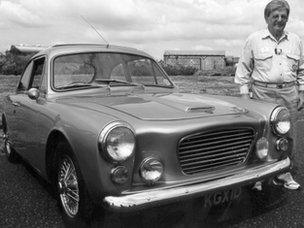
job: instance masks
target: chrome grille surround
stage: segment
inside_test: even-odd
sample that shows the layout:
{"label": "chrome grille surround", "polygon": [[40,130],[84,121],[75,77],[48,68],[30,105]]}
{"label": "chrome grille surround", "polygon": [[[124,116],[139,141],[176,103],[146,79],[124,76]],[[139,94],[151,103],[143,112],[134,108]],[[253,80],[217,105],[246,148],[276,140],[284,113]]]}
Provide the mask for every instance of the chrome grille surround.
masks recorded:
{"label": "chrome grille surround", "polygon": [[254,130],[251,128],[241,128],[237,129],[228,129],[211,131],[193,134],[185,137],[181,139],[178,145],[178,156],[181,168],[185,174],[193,174],[206,171],[234,166],[244,163],[249,154],[254,138]]}

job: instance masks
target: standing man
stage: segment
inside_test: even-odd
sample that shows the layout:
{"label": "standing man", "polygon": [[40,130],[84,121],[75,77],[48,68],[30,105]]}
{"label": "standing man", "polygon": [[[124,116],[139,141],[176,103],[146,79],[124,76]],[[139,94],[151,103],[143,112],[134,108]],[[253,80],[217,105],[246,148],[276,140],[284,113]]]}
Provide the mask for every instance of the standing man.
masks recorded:
{"label": "standing man", "polygon": [[[264,15],[267,25],[267,29],[256,32],[250,35],[246,41],[236,72],[235,79],[235,83],[239,84],[241,96],[245,99],[250,99],[249,94],[249,87],[251,90],[253,99],[258,99],[274,103],[278,103],[285,106],[289,109],[291,117],[291,127],[293,140],[295,140],[295,124],[298,114],[298,110],[303,109],[304,99],[304,60],[302,47],[302,43],[299,37],[295,34],[284,31],[289,16],[290,8],[288,3],[284,0],[272,0],[265,6]],[[277,177],[287,189],[299,189],[301,185],[293,179],[290,171]],[[256,189],[261,189],[261,183],[257,182],[255,186]],[[293,158],[295,155],[295,146],[293,152]]]}

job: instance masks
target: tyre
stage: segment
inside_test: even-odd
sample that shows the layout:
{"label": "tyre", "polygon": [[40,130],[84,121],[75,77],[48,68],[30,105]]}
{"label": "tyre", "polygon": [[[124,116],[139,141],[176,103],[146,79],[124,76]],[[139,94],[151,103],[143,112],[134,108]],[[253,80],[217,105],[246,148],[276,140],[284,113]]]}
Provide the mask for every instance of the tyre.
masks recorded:
{"label": "tyre", "polygon": [[84,183],[79,167],[76,161],[68,144],[63,142],[59,142],[57,146],[56,153],[58,155],[56,173],[56,187],[57,197],[64,216],[65,221],[71,225],[78,224],[82,222],[89,223],[92,216],[93,210],[93,204],[89,196]]}

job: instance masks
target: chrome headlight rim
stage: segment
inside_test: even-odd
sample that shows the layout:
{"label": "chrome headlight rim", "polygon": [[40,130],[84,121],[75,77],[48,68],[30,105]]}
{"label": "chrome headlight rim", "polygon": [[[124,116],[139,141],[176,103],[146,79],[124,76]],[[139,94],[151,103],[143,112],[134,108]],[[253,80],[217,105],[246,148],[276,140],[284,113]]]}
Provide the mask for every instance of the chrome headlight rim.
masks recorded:
{"label": "chrome headlight rim", "polygon": [[[114,121],[105,126],[100,133],[98,139],[98,148],[100,152],[104,155],[106,159],[112,162],[123,162],[133,156],[135,149],[135,132],[131,125],[126,122],[120,121]],[[134,146],[132,152],[126,157],[120,158],[116,158],[112,156],[109,152],[107,148],[107,140],[110,133],[114,130],[114,129],[122,127],[128,129],[132,135],[134,139]]]}
{"label": "chrome headlight rim", "polygon": [[[291,126],[290,119],[290,115],[289,110],[285,107],[281,106],[277,106],[272,112],[271,114],[270,121],[272,130],[275,134],[280,135],[286,135],[290,130]],[[278,122],[280,122],[280,120],[278,118],[279,114],[284,111],[287,112],[288,116],[289,123],[289,127],[288,130],[284,131],[281,131],[277,126]]]}

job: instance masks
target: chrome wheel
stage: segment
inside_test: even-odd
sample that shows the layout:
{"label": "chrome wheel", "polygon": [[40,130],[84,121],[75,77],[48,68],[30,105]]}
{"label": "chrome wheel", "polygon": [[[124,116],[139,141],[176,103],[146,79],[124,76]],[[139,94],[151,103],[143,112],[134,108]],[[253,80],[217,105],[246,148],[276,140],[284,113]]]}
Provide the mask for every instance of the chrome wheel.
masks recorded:
{"label": "chrome wheel", "polygon": [[4,141],[5,151],[7,157],[10,157],[12,152],[10,143],[9,142],[8,137],[5,133],[3,137]]}
{"label": "chrome wheel", "polygon": [[71,158],[67,156],[64,156],[59,165],[58,172],[58,187],[60,199],[62,206],[66,213],[69,217],[74,218],[77,214],[79,210],[79,190],[78,179],[76,171],[75,166]]}
{"label": "chrome wheel", "polygon": [[8,161],[13,163],[17,162],[17,158],[16,153],[13,148],[11,142],[10,142],[8,134],[4,133],[3,137],[4,147],[4,151],[6,156],[8,160]]}

